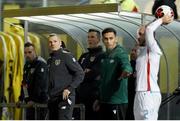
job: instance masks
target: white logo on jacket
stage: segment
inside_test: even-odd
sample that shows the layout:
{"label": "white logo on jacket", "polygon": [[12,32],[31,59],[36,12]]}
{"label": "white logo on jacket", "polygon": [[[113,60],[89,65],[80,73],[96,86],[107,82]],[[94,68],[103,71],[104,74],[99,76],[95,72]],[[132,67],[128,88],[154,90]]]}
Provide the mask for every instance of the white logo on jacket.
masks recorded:
{"label": "white logo on jacket", "polygon": [[55,65],[58,66],[61,62],[61,60],[59,59],[57,60],[55,60]]}
{"label": "white logo on jacket", "polygon": [[112,59],[111,58],[110,63],[114,63],[114,60]]}

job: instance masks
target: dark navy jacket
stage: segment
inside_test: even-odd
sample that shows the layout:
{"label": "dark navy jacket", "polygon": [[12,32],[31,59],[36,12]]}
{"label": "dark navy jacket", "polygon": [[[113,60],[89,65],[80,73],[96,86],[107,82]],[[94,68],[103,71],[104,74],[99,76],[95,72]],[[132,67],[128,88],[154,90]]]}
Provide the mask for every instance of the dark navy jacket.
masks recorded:
{"label": "dark navy jacket", "polygon": [[58,50],[53,52],[50,54],[50,58],[48,59],[49,73],[49,94],[50,98],[56,97],[58,96],[62,96],[62,93],[64,89],[68,89],[71,93],[70,95],[75,95],[75,88],[82,82],[84,77],[84,73],[81,67],[77,61],[75,59],[70,52],[66,51],[61,48],[61,49]]}
{"label": "dark navy jacket", "polygon": [[80,59],[79,57],[79,62],[81,66],[84,69],[82,70],[88,69],[92,70],[87,73],[85,73],[84,81],[81,83],[77,90],[78,94],[78,97],[81,103],[81,100],[86,100],[94,98],[96,98],[98,89],[98,83],[99,85],[98,81],[100,77],[100,74],[99,65],[102,53],[103,53],[102,48],[103,47],[99,46],[96,48],[88,48],[88,52],[85,53],[81,55]]}
{"label": "dark navy jacket", "polygon": [[26,62],[26,64],[24,66],[24,71],[22,84],[27,84],[27,88],[29,97],[25,98],[24,97],[24,92],[21,85],[21,94],[19,98],[20,100],[31,101],[29,100],[39,103],[45,103],[47,101],[48,95],[47,90],[48,92],[48,70],[46,62],[42,57],[38,57],[32,62]]}

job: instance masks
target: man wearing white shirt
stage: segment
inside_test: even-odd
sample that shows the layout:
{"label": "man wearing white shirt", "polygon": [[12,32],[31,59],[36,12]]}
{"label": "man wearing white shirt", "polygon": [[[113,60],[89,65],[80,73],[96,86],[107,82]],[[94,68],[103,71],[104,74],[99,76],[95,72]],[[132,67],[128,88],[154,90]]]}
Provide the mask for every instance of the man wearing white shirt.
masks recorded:
{"label": "man wearing white shirt", "polygon": [[136,61],[136,72],[137,76],[136,83],[136,92],[134,104],[134,112],[135,120],[157,120],[158,116],[158,113],[161,102],[161,96],[160,89],[157,82],[158,80],[158,74],[159,70],[160,58],[162,54],[161,50],[158,45],[155,39],[154,34],[155,30],[161,25],[163,24],[167,24],[171,23],[173,19],[169,15],[165,15],[161,18],[157,19],[151,23],[145,26],[141,26],[138,31],[138,41],[139,47],[138,52],[138,57]]}

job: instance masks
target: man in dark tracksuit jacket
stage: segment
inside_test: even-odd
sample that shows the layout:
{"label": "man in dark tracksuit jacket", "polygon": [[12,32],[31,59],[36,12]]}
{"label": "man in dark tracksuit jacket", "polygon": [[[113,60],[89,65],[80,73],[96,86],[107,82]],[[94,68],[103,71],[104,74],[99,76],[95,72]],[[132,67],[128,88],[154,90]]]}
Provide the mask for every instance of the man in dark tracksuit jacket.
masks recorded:
{"label": "man in dark tracksuit jacket", "polygon": [[71,53],[66,51],[61,48],[61,41],[59,37],[55,34],[50,34],[48,40],[49,38],[49,46],[52,51],[48,60],[49,72],[49,96],[50,98],[48,102],[49,114],[49,119],[64,120],[71,120],[72,118],[73,107],[75,103],[75,89],[82,81],[84,77],[84,73],[81,67]]}
{"label": "man in dark tracksuit jacket", "polygon": [[86,109],[85,112],[85,119],[88,120],[93,120],[98,119],[97,111],[94,111],[93,108],[93,104],[96,99],[97,95],[99,81],[100,75],[99,65],[100,61],[100,57],[103,51],[102,52],[102,47],[99,45],[100,41],[100,33],[98,30],[94,29],[89,29],[88,34],[88,41],[87,39],[88,45],[88,52],[82,54],[79,60],[79,62],[85,73],[85,76],[83,81],[80,85],[77,90],[78,93],[77,98],[77,103],[82,103],[84,104]]}
{"label": "man in dark tracksuit jacket", "polygon": [[[35,119],[35,109],[31,107],[34,103],[47,103],[48,93],[47,94],[48,89],[48,85],[47,74],[48,74],[46,61],[41,57],[36,55],[35,49],[33,44],[29,43],[26,43],[25,46],[24,52],[25,54],[26,62],[24,66],[24,71],[22,84],[21,89],[21,94],[19,98],[19,101],[23,101],[23,100],[28,104],[30,105],[30,108],[27,108],[26,111],[26,119],[29,120],[33,120]],[[41,108],[37,110],[37,117],[36,117],[38,120],[42,120],[45,119],[46,111],[46,109]]]}

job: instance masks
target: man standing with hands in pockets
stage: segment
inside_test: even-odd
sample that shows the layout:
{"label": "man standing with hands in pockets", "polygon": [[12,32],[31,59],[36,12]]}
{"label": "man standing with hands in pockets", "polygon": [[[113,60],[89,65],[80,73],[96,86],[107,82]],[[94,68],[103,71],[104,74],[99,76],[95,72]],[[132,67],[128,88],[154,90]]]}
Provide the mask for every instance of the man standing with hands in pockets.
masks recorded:
{"label": "man standing with hands in pockets", "polygon": [[48,60],[49,72],[49,96],[50,98],[48,102],[49,115],[49,119],[52,120],[71,120],[72,118],[73,107],[75,103],[75,88],[82,82],[84,77],[84,73],[81,67],[76,60],[72,55],[70,52],[68,52],[62,48],[61,47],[61,39],[55,34],[50,34],[48,38],[50,50],[52,51]]}

